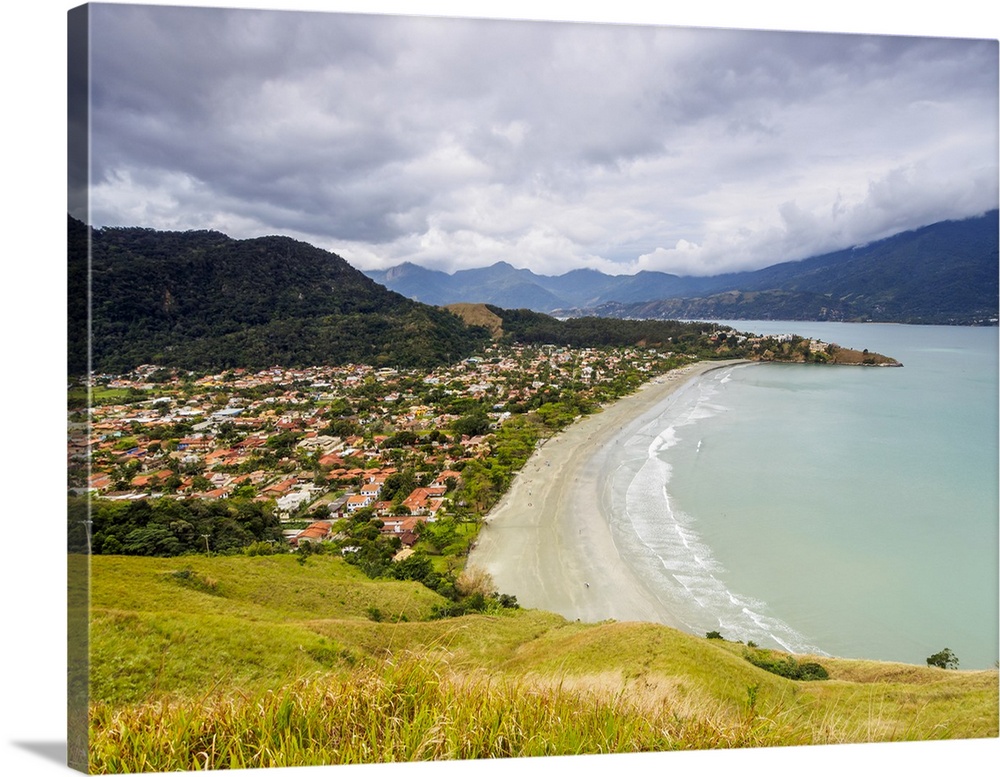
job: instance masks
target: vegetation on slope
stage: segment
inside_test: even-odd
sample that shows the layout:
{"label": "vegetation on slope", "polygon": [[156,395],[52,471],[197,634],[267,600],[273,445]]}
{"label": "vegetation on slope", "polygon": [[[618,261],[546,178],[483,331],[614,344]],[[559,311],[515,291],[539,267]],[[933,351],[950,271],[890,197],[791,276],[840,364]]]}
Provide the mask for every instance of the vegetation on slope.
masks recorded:
{"label": "vegetation on slope", "polygon": [[485,327],[494,339],[500,339],[503,335],[503,318],[485,305],[480,303],[456,303],[443,306],[448,310],[461,318],[467,325]]}
{"label": "vegetation on slope", "polygon": [[[526,309],[509,310],[492,306],[461,306],[455,312],[418,303],[376,284],[337,255],[283,236],[236,240],[212,231],[163,232],[144,228],[93,229],[69,217],[69,371],[73,376],[87,372],[123,373],[143,363],[201,371],[282,366],[365,364],[384,367],[430,367],[453,363],[479,352],[501,331],[505,342],[583,347],[639,345],[668,346],[675,352],[710,358],[716,355],[705,324],[589,317],[561,320]],[[87,278],[90,283],[90,349],[87,353]]]}
{"label": "vegetation on slope", "polygon": [[[96,772],[279,766],[450,758],[464,758],[997,736],[997,672],[968,672],[823,658],[831,679],[821,682],[787,681],[744,660],[745,645],[687,635],[661,625],[623,623],[579,624],[548,613],[515,609],[432,621],[437,595],[414,583],[369,581],[337,557],[318,556],[301,565],[290,555],[169,559],[100,557],[92,558],[91,769]],[[372,605],[399,617],[377,622],[369,618]]]}
{"label": "vegetation on slope", "polygon": [[[164,232],[141,228],[91,229],[73,218],[69,219],[70,275],[79,276],[88,260],[78,254],[89,246],[90,258],[93,369],[120,373],[146,362],[189,369],[264,368],[276,364],[287,366],[358,363],[392,366],[431,366],[467,357],[489,338],[485,330],[468,327],[447,311],[413,302],[374,283],[337,255],[282,236],[238,241],[212,231]],[[70,371],[76,374],[87,366],[78,349],[71,349]]]}

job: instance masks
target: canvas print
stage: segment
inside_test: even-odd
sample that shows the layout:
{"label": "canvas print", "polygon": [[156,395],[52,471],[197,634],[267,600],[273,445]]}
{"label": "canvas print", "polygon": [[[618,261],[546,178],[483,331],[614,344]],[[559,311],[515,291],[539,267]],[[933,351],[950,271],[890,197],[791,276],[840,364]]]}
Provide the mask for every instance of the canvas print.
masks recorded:
{"label": "canvas print", "polygon": [[68,762],[77,771],[102,774],[342,765],[998,738],[998,41],[979,39],[95,3],[69,11],[68,372]]}

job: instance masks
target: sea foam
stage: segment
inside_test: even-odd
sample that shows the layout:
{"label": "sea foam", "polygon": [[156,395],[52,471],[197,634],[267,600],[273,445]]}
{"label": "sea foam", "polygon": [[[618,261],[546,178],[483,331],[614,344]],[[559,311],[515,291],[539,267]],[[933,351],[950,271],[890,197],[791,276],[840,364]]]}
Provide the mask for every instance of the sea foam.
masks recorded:
{"label": "sea foam", "polygon": [[727,586],[724,570],[697,530],[697,519],[674,507],[668,486],[673,472],[669,458],[683,440],[683,428],[722,411],[712,400],[719,386],[731,379],[728,370],[696,382],[691,391],[679,392],[658,416],[630,431],[621,449],[625,458],[613,477],[610,521],[615,539],[626,560],[682,624],[694,634],[718,630],[728,639],[746,641],[796,652],[824,653],[788,624],[768,614],[766,603],[735,593]]}

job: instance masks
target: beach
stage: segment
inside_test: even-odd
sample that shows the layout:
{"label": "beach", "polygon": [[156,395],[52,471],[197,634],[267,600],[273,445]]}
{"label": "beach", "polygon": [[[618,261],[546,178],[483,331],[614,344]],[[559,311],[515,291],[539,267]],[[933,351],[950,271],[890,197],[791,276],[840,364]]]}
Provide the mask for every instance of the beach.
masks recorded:
{"label": "beach", "polygon": [[490,572],[499,592],[515,595],[523,607],[552,611],[572,620],[595,622],[606,620],[658,622],[677,627],[682,625],[625,562],[613,540],[601,490],[610,449],[620,443],[628,428],[656,409],[674,392],[706,372],[737,362],[698,362],[659,376],[628,396],[579,421],[540,446],[524,466],[505,495],[489,514],[468,563]]}

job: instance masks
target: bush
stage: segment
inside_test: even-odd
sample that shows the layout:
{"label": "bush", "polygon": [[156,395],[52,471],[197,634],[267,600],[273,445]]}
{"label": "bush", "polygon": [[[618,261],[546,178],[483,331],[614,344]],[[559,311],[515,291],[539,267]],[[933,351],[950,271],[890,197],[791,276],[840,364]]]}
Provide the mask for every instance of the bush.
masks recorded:
{"label": "bush", "polygon": [[829,674],[823,666],[814,662],[807,662],[801,663],[789,655],[778,655],[768,650],[749,650],[744,652],[744,658],[756,666],[769,672],[789,679],[807,681],[829,679]]}
{"label": "bush", "polygon": [[280,552],[284,552],[284,548],[279,548],[276,543],[265,541],[257,541],[243,548],[244,555],[251,556],[258,556],[273,555]]}
{"label": "bush", "polygon": [[805,662],[799,664],[800,676],[796,679],[807,680],[824,680],[829,679],[829,674],[823,666],[814,662]]}
{"label": "bush", "polygon": [[189,567],[188,567],[168,573],[167,576],[178,584],[207,594],[218,595],[218,581],[205,575],[200,574]]}
{"label": "bush", "polygon": [[515,596],[494,592],[484,596],[481,592],[476,592],[458,601],[444,605],[436,605],[432,607],[431,619],[439,619],[455,617],[476,613],[495,615],[506,609],[520,609]]}
{"label": "bush", "polygon": [[479,593],[483,595],[488,595],[496,592],[496,587],[492,577],[485,569],[477,567],[467,567],[458,577],[455,582],[455,587],[462,596],[469,596],[475,593]]}
{"label": "bush", "polygon": [[926,660],[928,666],[932,667],[936,667],[944,669],[957,669],[959,664],[957,657],[950,649],[946,648],[941,651],[930,656]]}

